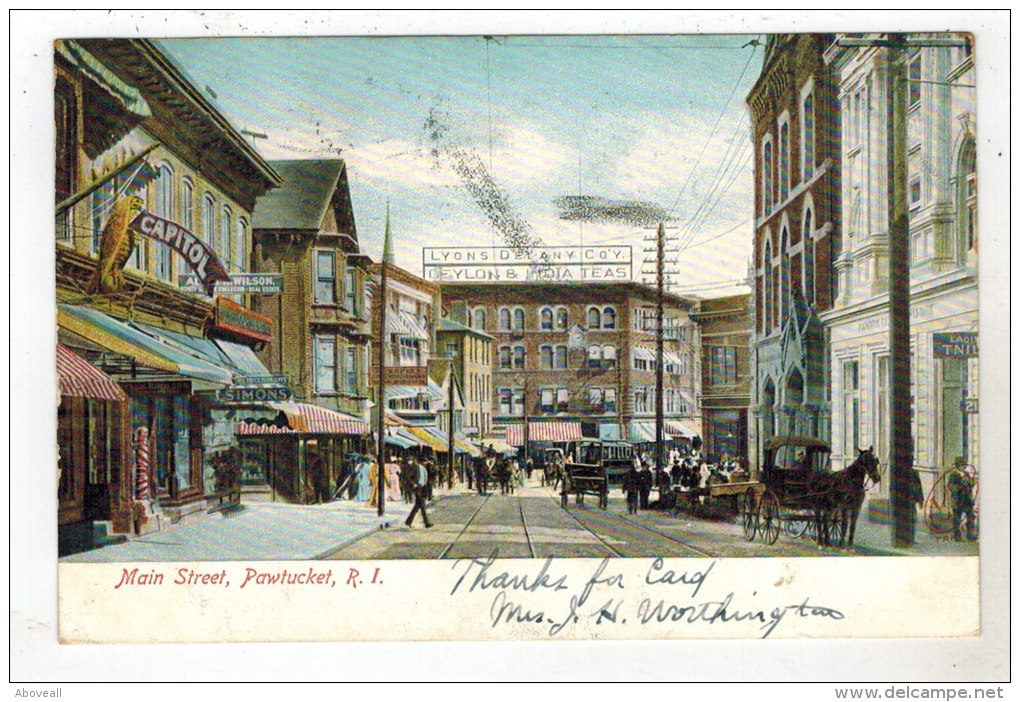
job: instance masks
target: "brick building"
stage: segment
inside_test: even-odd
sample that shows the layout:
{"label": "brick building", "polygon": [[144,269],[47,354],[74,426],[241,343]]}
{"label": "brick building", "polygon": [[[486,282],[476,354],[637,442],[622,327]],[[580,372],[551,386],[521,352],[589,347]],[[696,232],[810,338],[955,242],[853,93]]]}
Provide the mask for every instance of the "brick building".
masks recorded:
{"label": "brick building", "polygon": [[490,334],[467,326],[452,318],[439,320],[436,333],[437,341],[437,351],[452,360],[454,376],[463,396],[463,413],[460,431],[465,437],[477,440],[491,433],[492,423],[493,338]]}
{"label": "brick building", "polygon": [[[655,289],[633,283],[603,283],[573,284],[534,282],[517,284],[443,284],[444,304],[464,307],[467,325],[493,336],[493,427],[506,430],[509,444],[522,445],[526,419],[529,442],[591,436],[646,444],[655,440]],[[692,438],[700,433],[696,399],[700,389],[698,329],[689,318],[697,303],[669,293],[666,297],[664,403],[667,436]]]}
{"label": "brick building", "polygon": [[699,398],[705,454],[710,462],[715,462],[725,455],[746,461],[748,457],[747,441],[751,378],[750,369],[750,341],[752,325],[752,296],[744,294],[701,301],[698,311],[691,315],[700,328],[702,384]]}
{"label": "brick building", "polygon": [[831,308],[837,291],[833,264],[841,249],[840,166],[838,84],[822,57],[833,36],[821,34],[770,35],[761,74],[747,98],[752,117],[755,155],[754,254],[752,269],[754,284],[754,331],[751,342],[751,388],[752,420],[749,427],[750,461],[756,465],[763,441],[776,434],[799,434],[828,439],[830,407],[827,366],[828,348],[819,314]]}

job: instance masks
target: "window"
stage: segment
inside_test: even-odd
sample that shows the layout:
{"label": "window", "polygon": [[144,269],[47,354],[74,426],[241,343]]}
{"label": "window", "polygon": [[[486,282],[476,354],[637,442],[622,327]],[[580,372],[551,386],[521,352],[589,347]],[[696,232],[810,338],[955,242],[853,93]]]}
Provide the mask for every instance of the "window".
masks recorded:
{"label": "window", "polygon": [[540,367],[545,370],[549,370],[553,369],[553,348],[549,345],[544,345],[540,347]]}
{"label": "window", "polygon": [[498,396],[498,413],[502,415],[510,415],[512,412],[513,391],[508,388],[499,388],[497,392]]}
{"label": "window", "polygon": [[453,359],[457,357],[458,345],[456,342],[446,342],[446,352],[447,358]]}
{"label": "window", "polygon": [[877,357],[876,372],[876,431],[875,430],[877,456],[885,463],[889,453],[890,407],[889,386],[890,355],[882,355]]}
{"label": "window", "polygon": [[186,177],[182,179],[181,188],[181,225],[194,234],[194,188],[191,180]]}
{"label": "window", "polygon": [[813,218],[811,209],[806,210],[803,229],[803,246],[804,250],[803,261],[804,270],[802,278],[804,289],[804,298],[809,304],[814,302],[814,245],[812,233],[813,227]]}
{"label": "window", "polygon": [[593,410],[600,411],[604,408],[604,397],[603,388],[593,387],[588,390],[588,403]]}
{"label": "window", "polygon": [[556,396],[556,407],[558,412],[564,412],[569,410],[569,391],[565,388],[558,388]]}
{"label": "window", "polygon": [[358,304],[358,295],[356,274],[354,267],[346,266],[344,274],[344,306],[349,313],[356,316],[360,314],[360,307]]}
{"label": "window", "polygon": [[771,140],[767,137],[762,149],[762,188],[764,192],[764,214],[770,213],[772,208],[773,192],[772,164],[773,152]]}
{"label": "window", "polygon": [[421,365],[421,340],[414,338],[401,336],[398,343],[399,355],[399,364],[402,366],[414,366]]}
{"label": "window", "polygon": [[730,347],[713,347],[710,351],[710,379],[712,384],[733,384],[737,382],[737,353],[736,348]]}
{"label": "window", "polygon": [[780,202],[785,202],[789,194],[789,153],[790,149],[789,134],[789,124],[784,114],[784,121],[781,123],[779,131],[779,184],[780,194],[778,200]]}
{"label": "window", "polygon": [[615,308],[606,306],[603,311],[602,328],[611,330],[616,328],[616,313]]}
{"label": "window", "polygon": [[568,348],[564,345],[555,346],[555,369],[568,369]]}
{"label": "window", "polygon": [[525,367],[525,347],[522,345],[517,345],[513,347],[513,366],[514,370],[523,370]]}
{"label": "window", "polygon": [[315,251],[315,287],[314,300],[316,304],[334,304],[336,299],[335,295],[336,285],[336,266],[335,253],[331,251]]}
{"label": "window", "polygon": [[602,368],[616,368],[616,347],[612,345],[607,345],[602,347]]}
{"label": "window", "polygon": [[[55,136],[56,140],[55,199],[58,203],[71,196],[76,191],[78,162],[78,130],[77,126],[78,110],[76,92],[72,83],[58,75],[55,87]],[[73,208],[68,208],[56,222],[56,234],[57,240],[68,243],[72,242]]]}
{"label": "window", "polygon": [[236,230],[236,259],[235,264],[238,271],[244,272],[248,271],[248,223],[243,217],[238,219]]}
{"label": "window", "polygon": [[843,431],[843,448],[845,456],[853,456],[859,444],[859,367],[858,361],[848,361],[843,363],[843,418],[844,422]]}
{"label": "window", "polygon": [[513,331],[524,331],[524,318],[525,320],[524,310],[520,308],[516,308],[513,312]]}
{"label": "window", "polygon": [[961,159],[959,188],[958,229],[960,233],[960,238],[965,251],[977,250],[977,190],[976,155],[975,146],[973,140],[968,140],[963,149]]}
{"label": "window", "polygon": [[586,325],[588,329],[599,329],[601,326],[601,313],[597,307],[590,307],[587,312],[586,319]]}
{"label": "window", "polygon": [[320,393],[332,393],[337,392],[336,338],[327,336],[315,336],[314,361],[315,392]]}
{"label": "window", "polygon": [[802,178],[805,182],[812,177],[814,170],[815,146],[814,108],[813,93],[809,91],[803,100],[801,113],[802,119]]}
{"label": "window", "polygon": [[349,394],[358,394],[359,385],[358,380],[359,374],[358,370],[357,347],[350,346],[346,348],[345,361],[345,391]]}
{"label": "window", "polygon": [[499,323],[499,331],[510,331],[511,327],[511,313],[509,308],[504,307],[500,308],[498,313]]}
{"label": "window", "polygon": [[921,95],[922,61],[920,52],[917,52],[911,57],[909,65],[909,109],[919,106],[921,99]]}
{"label": "window", "polygon": [[604,401],[605,411],[610,412],[616,412],[616,388],[606,388],[604,391]]}
{"label": "window", "polygon": [[912,210],[916,209],[921,206],[922,198],[922,185],[920,175],[912,177],[909,184],[909,208]]}
{"label": "window", "polygon": [[476,308],[474,311],[473,327],[477,330],[484,331],[486,327],[486,312],[484,308]]}
{"label": "window", "polygon": [[779,310],[779,318],[778,322],[781,326],[783,316],[790,314],[791,293],[789,239],[787,230],[784,225],[781,235],[780,269],[781,299],[781,306]]}
{"label": "window", "polygon": [[539,408],[545,412],[552,412],[555,407],[555,389],[549,388],[540,389],[539,398]]}
{"label": "window", "polygon": [[596,345],[591,345],[588,349],[588,368],[601,368],[602,362],[602,350],[600,346]]}
{"label": "window", "polygon": [[202,228],[201,235],[204,241],[211,245],[214,239],[214,218],[215,204],[211,195],[207,194],[203,197],[201,214],[202,216]]}
{"label": "window", "polygon": [[569,317],[568,312],[566,307],[559,307],[556,312],[556,329],[562,331],[568,328]]}
{"label": "window", "polygon": [[553,312],[551,308],[546,307],[541,309],[540,316],[540,328],[544,331],[553,329]]}
{"label": "window", "polygon": [[[174,198],[174,175],[172,169],[167,164],[162,164],[159,168],[155,189],[154,214],[169,220],[175,220],[173,208]],[[172,263],[171,259],[172,251],[168,245],[154,240],[156,259],[156,274],[159,279],[166,281],[172,280]]]}
{"label": "window", "polygon": [[219,247],[222,258],[221,262],[226,270],[233,270],[234,262],[232,247],[232,235],[231,226],[232,214],[229,206],[225,206],[221,209],[220,230],[220,238]]}
{"label": "window", "polygon": [[511,347],[507,346],[501,346],[499,349],[499,370],[512,370],[511,353]]}
{"label": "window", "polygon": [[[766,241],[762,265],[764,274],[764,302],[765,332],[766,334],[772,329],[772,285],[771,276],[772,272],[771,259],[771,250],[770,241]],[[770,238],[770,234],[767,230],[765,235],[768,240]]]}

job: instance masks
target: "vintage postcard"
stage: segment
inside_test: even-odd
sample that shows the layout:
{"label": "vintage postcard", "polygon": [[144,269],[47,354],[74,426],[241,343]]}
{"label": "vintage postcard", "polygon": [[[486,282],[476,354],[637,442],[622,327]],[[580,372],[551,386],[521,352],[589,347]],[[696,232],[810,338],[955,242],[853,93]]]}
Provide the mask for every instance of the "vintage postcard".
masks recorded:
{"label": "vintage postcard", "polygon": [[[1008,222],[986,210],[999,157],[984,102],[991,16],[902,30],[889,17],[813,30],[745,19],[720,29],[460,32],[246,31],[239,17],[220,17],[215,29],[165,32],[149,17],[127,34],[84,24],[45,43],[55,120],[35,128],[54,137],[53,245],[48,244],[54,295],[35,323],[52,331],[36,364],[55,390],[37,471],[55,534],[56,640],[62,652],[102,644],[549,641],[778,641],[893,640],[981,642],[988,624],[982,587],[999,533],[981,518],[1008,482],[1001,383],[1004,310],[978,301],[1007,275],[991,261],[1007,249]],[[941,681],[968,673],[918,667],[920,677]]]}

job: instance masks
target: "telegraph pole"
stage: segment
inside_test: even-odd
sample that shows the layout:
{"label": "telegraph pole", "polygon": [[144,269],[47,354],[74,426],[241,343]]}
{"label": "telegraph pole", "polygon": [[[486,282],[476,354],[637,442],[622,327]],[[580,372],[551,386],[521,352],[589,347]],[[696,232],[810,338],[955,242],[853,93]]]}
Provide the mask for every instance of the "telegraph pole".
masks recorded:
{"label": "telegraph pole", "polygon": [[385,436],[385,357],[387,314],[387,250],[391,244],[389,204],[387,204],[387,210],[385,230],[384,255],[381,264],[381,277],[378,300],[380,325],[379,330],[379,337],[377,399],[376,405],[378,430],[377,449],[377,470],[378,516],[383,516],[385,511],[385,486],[384,482]]}
{"label": "telegraph pole", "polygon": [[662,453],[664,436],[663,392],[664,380],[664,281],[665,251],[665,230],[664,223],[659,222],[656,239],[657,256],[656,261],[657,290],[656,329],[656,470],[660,471],[663,467],[663,457]]}

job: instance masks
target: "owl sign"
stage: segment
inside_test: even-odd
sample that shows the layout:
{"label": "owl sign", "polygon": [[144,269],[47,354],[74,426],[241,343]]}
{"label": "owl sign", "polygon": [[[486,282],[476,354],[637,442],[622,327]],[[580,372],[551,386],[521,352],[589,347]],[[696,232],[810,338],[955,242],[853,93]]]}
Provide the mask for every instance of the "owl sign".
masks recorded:
{"label": "owl sign", "polygon": [[182,256],[189,265],[207,291],[212,294],[214,283],[218,281],[230,281],[230,276],[218,260],[213,250],[196,235],[180,225],[142,210],[132,222],[131,228],[148,237],[152,238],[165,244]]}

